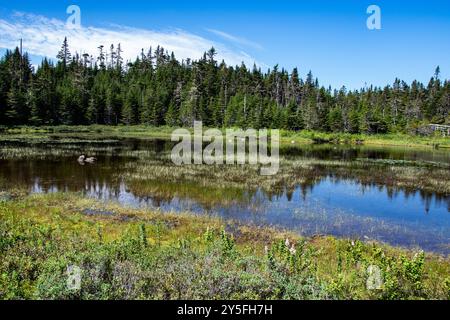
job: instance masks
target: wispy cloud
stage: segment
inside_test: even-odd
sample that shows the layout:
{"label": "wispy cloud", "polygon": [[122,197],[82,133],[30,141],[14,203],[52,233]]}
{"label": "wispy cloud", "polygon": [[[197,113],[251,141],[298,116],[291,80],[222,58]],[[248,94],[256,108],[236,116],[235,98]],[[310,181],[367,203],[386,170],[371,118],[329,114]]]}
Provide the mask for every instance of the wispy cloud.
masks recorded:
{"label": "wispy cloud", "polygon": [[215,29],[208,29],[210,28],[206,29],[206,30],[229,41],[245,46],[254,48],[260,50],[264,49],[261,45],[255,42],[248,40],[244,38],[232,35],[226,32]]}
{"label": "wispy cloud", "polygon": [[237,65],[243,62],[251,66],[256,61],[251,56],[244,52],[234,50],[221,43],[210,40],[180,29],[165,31],[156,31],[115,25],[107,28],[102,28],[90,26],[84,26],[78,29],[71,29],[66,27],[66,23],[60,20],[27,13],[17,13],[6,19],[0,19],[0,48],[12,48],[16,47],[20,38],[24,39],[24,49],[31,54],[39,56],[55,57],[61,46],[63,40],[67,35],[71,52],[86,53],[96,56],[98,52],[98,46],[103,45],[107,48],[112,44],[120,43],[123,50],[123,57],[127,60],[134,60],[140,53],[142,49],[147,50],[151,45],[154,49],[158,44],[170,52],[174,52],[178,59],[184,59],[189,58],[196,59],[202,56],[204,52],[214,46],[218,52],[218,59],[224,59],[229,65]]}

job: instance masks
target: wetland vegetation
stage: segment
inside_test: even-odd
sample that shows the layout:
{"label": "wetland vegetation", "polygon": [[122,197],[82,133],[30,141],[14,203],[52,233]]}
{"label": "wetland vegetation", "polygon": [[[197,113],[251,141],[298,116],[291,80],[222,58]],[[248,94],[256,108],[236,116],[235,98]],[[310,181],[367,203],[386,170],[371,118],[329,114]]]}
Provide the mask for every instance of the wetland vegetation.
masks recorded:
{"label": "wetland vegetation", "polygon": [[[329,133],[325,132],[302,130],[303,131],[281,130],[280,132],[282,145],[325,144],[323,143],[340,144],[387,146],[414,147],[450,148],[450,143],[449,139],[437,133],[431,136],[422,136],[398,133],[386,134],[375,134]],[[172,133],[177,127],[162,126],[156,127],[145,125],[119,126],[96,125],[82,126],[69,126],[61,125],[59,126],[16,126],[12,127],[0,126],[0,133],[8,134],[5,136],[0,135],[0,140],[5,139],[9,141],[13,139],[19,140],[36,138],[40,141],[56,136],[75,134],[79,137],[96,135],[104,139],[107,137],[120,138],[154,138],[169,139]]]}
{"label": "wetland vegetation", "polygon": [[[173,143],[168,141],[165,130],[148,135],[149,128],[110,129],[82,127],[39,131],[21,128],[0,135],[0,298],[125,299],[190,299],[194,298],[307,299],[449,299],[450,279],[449,245],[450,179],[450,153],[444,148],[364,145],[337,143],[320,144],[296,140],[282,143],[279,175],[261,177],[257,166],[175,166],[169,159]],[[71,265],[81,266],[83,272],[81,291],[67,290],[67,269]],[[368,266],[380,267],[383,284],[379,290],[367,290]],[[81,153],[98,158],[97,164],[81,166],[76,160]]]}
{"label": "wetland vegetation", "polygon": [[[169,128],[158,130],[145,127],[95,127],[18,128],[5,130],[0,137],[0,297],[4,299],[210,299],[449,299],[450,281],[449,243],[450,181],[450,153],[444,148],[436,148],[432,138],[421,138],[417,147],[374,145],[366,141],[361,145],[345,139],[319,144],[308,134],[286,137],[282,140],[280,170],[276,176],[260,176],[258,166],[207,166],[201,165],[175,166],[170,160]],[[67,269],[72,264],[83,269],[81,291],[71,291],[66,287]],[[374,265],[381,269],[383,285],[379,290],[367,290],[368,267]],[[76,160],[81,153],[98,158],[97,164],[81,166]]]}
{"label": "wetland vegetation", "polygon": [[[304,238],[292,233],[264,227],[249,226],[233,221],[184,213],[166,214],[156,211],[126,209],[121,206],[103,203],[71,193],[62,193],[26,195],[17,193],[11,199],[0,201],[0,251],[2,255],[0,262],[0,297],[4,299],[40,298],[45,299],[219,299],[450,299],[450,265],[448,258],[419,251],[406,251],[375,243],[321,236]],[[81,290],[67,290],[67,268],[70,264],[82,268]],[[383,286],[378,290],[367,290],[366,283],[368,279],[367,267],[377,265],[382,272]]]}

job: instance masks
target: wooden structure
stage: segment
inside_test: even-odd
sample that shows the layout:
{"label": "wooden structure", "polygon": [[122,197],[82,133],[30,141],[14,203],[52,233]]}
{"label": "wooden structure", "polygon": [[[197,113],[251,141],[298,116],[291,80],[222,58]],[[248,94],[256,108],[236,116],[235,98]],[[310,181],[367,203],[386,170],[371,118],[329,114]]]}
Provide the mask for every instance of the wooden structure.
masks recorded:
{"label": "wooden structure", "polygon": [[444,125],[434,124],[430,124],[429,126],[434,132],[438,131],[442,132],[443,136],[450,136],[450,125]]}

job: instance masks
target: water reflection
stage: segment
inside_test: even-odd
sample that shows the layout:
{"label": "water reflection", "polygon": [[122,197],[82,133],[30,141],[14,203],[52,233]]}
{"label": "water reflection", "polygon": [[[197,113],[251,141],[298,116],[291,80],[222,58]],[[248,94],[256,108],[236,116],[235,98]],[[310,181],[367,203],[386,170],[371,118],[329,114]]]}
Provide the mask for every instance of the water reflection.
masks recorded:
{"label": "water reflection", "polygon": [[[213,203],[207,193],[211,191],[208,187],[185,184],[181,185],[171,181],[150,181],[158,191],[140,195],[120,176],[136,159],[134,151],[150,152],[155,155],[169,151],[172,144],[158,140],[129,140],[90,143],[50,144],[33,147],[34,156],[0,159],[0,188],[19,186],[26,187],[32,192],[55,192],[64,191],[81,192],[87,196],[106,201],[112,200],[128,206],[144,208],[157,208],[163,211],[192,211],[197,213],[216,215],[258,225],[267,225],[287,228],[306,235],[319,234],[331,234],[339,236],[353,236],[369,239],[375,239],[402,246],[419,246],[427,250],[450,253],[450,195],[390,187],[352,179],[346,179],[334,174],[332,170],[323,175],[295,184],[269,191],[240,189],[231,191],[228,196],[235,201]],[[450,152],[431,150],[413,150],[394,148],[378,148],[331,146],[308,146],[300,148],[286,148],[281,151],[288,157],[346,161],[363,158],[450,163]],[[80,166],[76,161],[76,156],[87,149],[95,153],[99,164]],[[218,191],[218,197],[226,195]]]}

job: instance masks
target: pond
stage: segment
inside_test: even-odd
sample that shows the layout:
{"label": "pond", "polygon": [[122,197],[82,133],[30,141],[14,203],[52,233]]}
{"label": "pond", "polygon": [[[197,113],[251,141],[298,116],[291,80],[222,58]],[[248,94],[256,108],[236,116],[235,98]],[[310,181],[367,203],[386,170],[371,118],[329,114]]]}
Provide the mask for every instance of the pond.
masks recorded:
{"label": "pond", "polygon": [[[123,205],[141,208],[156,208],[165,212],[190,211],[199,214],[216,215],[244,223],[288,229],[307,236],[322,234],[381,241],[394,245],[419,248],[445,254],[450,253],[450,150],[416,149],[384,147],[320,145],[290,146],[282,148],[281,172],[277,177],[265,178],[258,176],[257,172],[247,166],[220,167],[196,166],[181,169],[170,163],[168,157],[173,143],[162,140],[126,139],[111,138],[95,139],[56,136],[51,139],[35,143],[19,141],[0,142],[0,190],[21,187],[33,192],[80,192],[87,196],[106,201],[116,201]],[[76,159],[82,153],[98,157],[98,161],[92,165],[80,165]]]}

